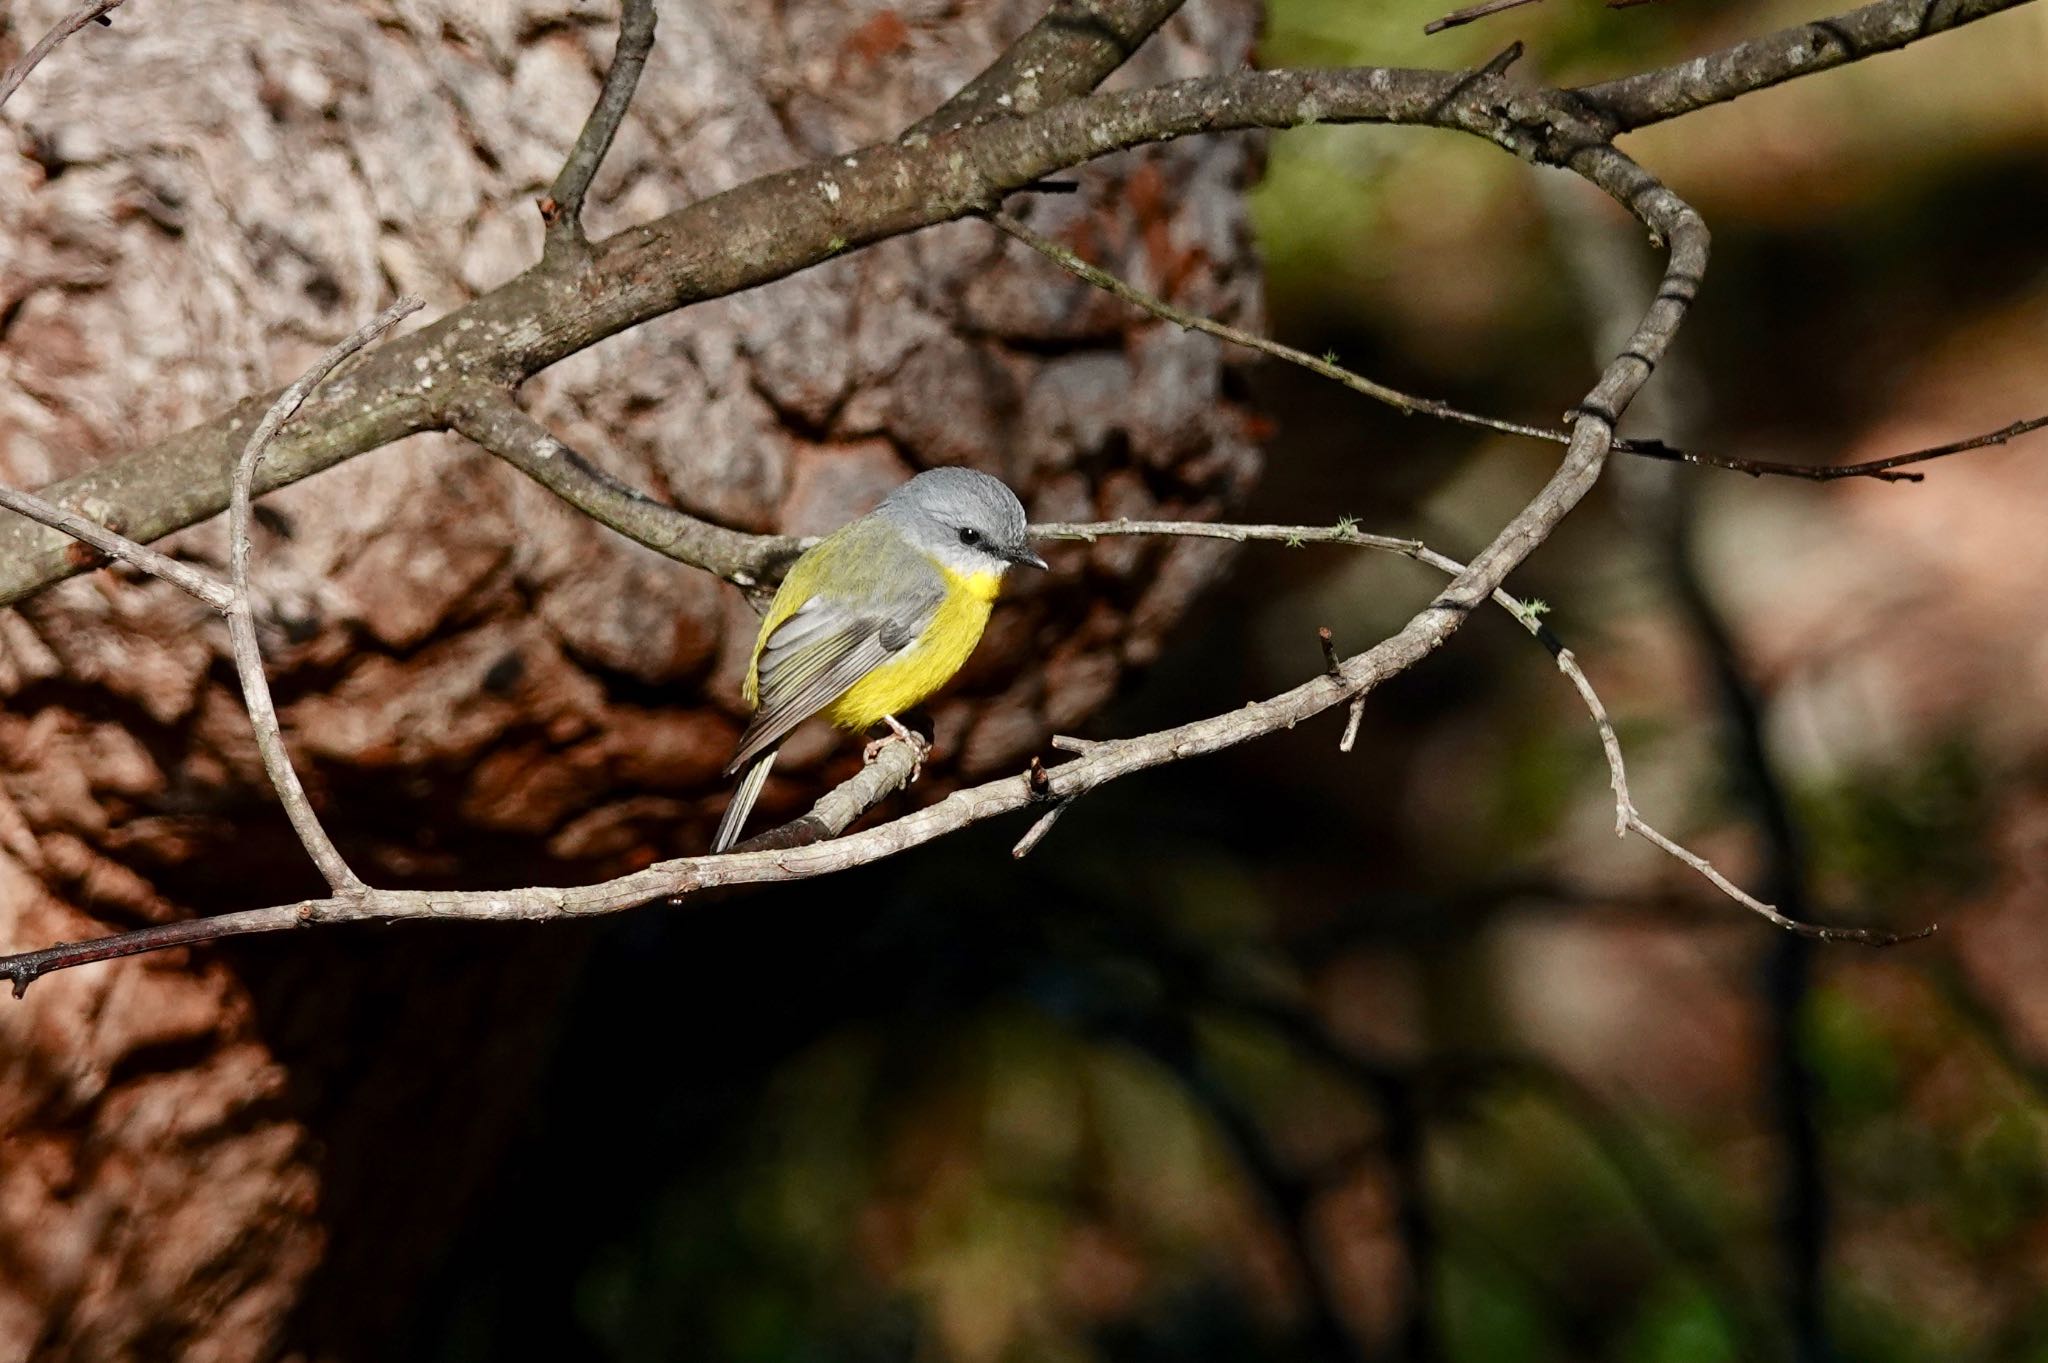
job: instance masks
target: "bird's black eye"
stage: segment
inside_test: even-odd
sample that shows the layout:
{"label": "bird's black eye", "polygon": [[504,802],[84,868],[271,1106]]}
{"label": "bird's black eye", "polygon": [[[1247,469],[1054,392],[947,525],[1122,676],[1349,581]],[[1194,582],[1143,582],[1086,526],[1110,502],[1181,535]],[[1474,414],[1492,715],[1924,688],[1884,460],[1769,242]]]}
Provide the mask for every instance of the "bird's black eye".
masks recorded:
{"label": "bird's black eye", "polygon": [[981,544],[983,537],[979,531],[971,527],[962,527],[959,532],[959,540],[964,545],[973,546]]}

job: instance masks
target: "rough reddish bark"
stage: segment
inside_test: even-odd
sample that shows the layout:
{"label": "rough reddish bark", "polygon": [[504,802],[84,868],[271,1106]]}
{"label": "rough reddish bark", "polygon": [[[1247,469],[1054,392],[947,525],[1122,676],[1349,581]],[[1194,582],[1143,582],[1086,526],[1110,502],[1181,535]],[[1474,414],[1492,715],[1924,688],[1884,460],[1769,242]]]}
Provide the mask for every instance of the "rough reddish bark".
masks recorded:
{"label": "rough reddish bark", "polygon": [[[541,193],[590,105],[615,35],[616,7],[561,0],[428,0],[300,6],[195,0],[168,11],[137,4],[58,51],[8,108],[19,157],[0,167],[0,478],[35,486],[90,466],[283,379],[402,289],[424,293],[433,315],[513,275],[539,252]],[[515,1114],[581,934],[418,929],[124,962],[57,975],[0,1012],[0,1357],[248,1359],[363,1347],[394,1315]],[[721,802],[752,613],[732,589],[620,540],[457,438],[432,436],[374,453],[273,496],[259,510],[256,591],[285,726],[332,833],[360,870],[383,884],[587,879],[703,845]],[[1133,320],[978,224],[960,224],[845,258],[752,295],[699,306],[603,344],[529,385],[528,409],[617,476],[735,527],[815,532],[836,524],[918,467],[965,461],[1010,478],[1040,518],[1206,513],[1256,471],[1247,418],[1211,342]],[[316,885],[263,783],[216,622],[172,589],[98,572],[0,617],[0,949],[297,895]],[[748,0],[664,0],[656,54],[591,200],[594,232],[649,217],[740,179],[888,135],[937,103],[1037,15],[1037,0],[928,8],[834,0],[770,12]],[[925,786],[1018,763],[1054,728],[1076,724],[1145,661],[1219,563],[1215,545],[1078,548],[1001,612],[959,687],[931,708],[941,754]],[[1257,283],[1239,197],[1254,154],[1241,142],[1179,144],[1091,169],[1086,196],[1042,202],[1036,219],[1191,306],[1243,320],[1257,314]],[[1238,64],[1251,40],[1252,5],[1230,2],[1186,12],[1118,79],[1148,81]],[[823,735],[791,744],[762,814],[788,813],[852,760]],[[0,17],[10,59],[64,8],[44,0]],[[215,523],[173,541],[195,560],[225,560]]]}

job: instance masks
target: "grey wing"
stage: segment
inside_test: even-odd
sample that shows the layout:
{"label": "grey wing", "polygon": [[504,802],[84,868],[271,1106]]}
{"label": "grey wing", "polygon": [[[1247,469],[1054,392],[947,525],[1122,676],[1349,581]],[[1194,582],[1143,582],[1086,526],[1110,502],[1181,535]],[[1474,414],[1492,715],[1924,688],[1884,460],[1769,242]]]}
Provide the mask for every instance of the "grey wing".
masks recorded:
{"label": "grey wing", "polygon": [[914,642],[928,626],[944,593],[938,586],[901,603],[904,608],[882,615],[822,596],[813,597],[768,636],[758,661],[759,706],[726,770],[729,775],[784,738],[801,723],[839,697],[874,668]]}

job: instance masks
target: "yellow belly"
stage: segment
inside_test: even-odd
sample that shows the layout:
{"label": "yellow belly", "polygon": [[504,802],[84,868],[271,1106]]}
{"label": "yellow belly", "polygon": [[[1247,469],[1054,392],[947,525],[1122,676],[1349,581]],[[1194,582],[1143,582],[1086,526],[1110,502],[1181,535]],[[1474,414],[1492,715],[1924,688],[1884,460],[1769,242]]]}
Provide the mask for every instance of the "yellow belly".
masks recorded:
{"label": "yellow belly", "polygon": [[910,647],[866,674],[825,710],[833,724],[858,732],[920,703],[954,676],[979,642],[1000,584],[994,572],[964,576],[947,572],[948,593],[930,625]]}

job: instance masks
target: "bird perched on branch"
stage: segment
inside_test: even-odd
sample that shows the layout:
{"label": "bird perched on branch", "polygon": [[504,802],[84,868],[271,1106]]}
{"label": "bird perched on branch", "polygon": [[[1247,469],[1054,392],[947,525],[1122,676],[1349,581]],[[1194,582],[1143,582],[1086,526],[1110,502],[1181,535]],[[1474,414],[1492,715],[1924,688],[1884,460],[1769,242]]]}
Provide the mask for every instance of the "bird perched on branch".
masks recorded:
{"label": "bird perched on branch", "polygon": [[735,843],[775,759],[780,744],[802,721],[822,711],[837,726],[859,733],[881,722],[912,743],[922,743],[895,718],[951,680],[977,645],[1006,571],[1013,565],[1047,566],[1028,544],[1026,511],[1011,490],[992,476],[946,467],[921,473],[890,494],[873,511],[827,536],[792,564],[763,620],[745,683],[744,698],[757,709],[725,774],[745,771],[718,828],[712,851],[723,852]]}

